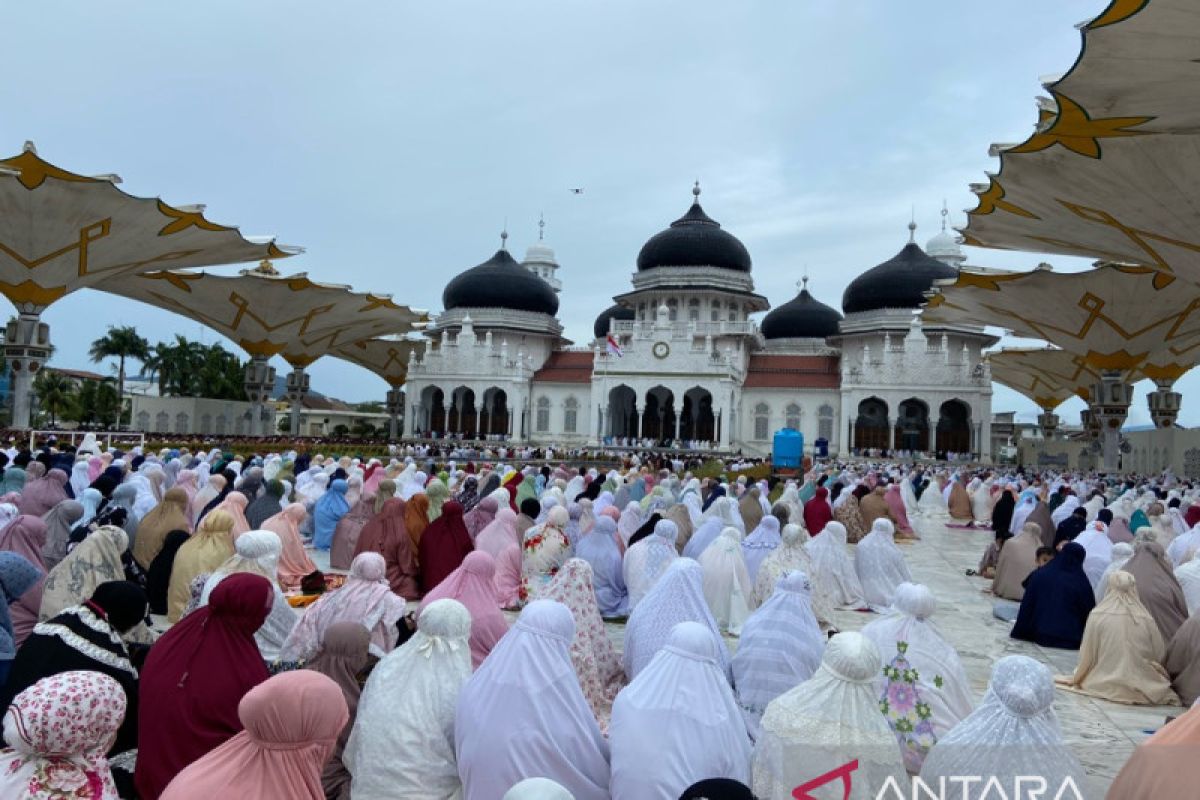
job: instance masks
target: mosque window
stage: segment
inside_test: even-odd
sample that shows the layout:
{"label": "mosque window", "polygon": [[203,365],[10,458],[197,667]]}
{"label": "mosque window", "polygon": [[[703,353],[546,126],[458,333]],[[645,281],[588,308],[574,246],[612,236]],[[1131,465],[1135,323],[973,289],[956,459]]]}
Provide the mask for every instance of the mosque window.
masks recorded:
{"label": "mosque window", "polygon": [[167,411],[161,411],[156,415],[155,422],[155,432],[162,433],[169,432],[169,425],[170,417]]}
{"label": "mosque window", "polygon": [[[1192,479],[1200,477],[1200,449],[1196,448],[1191,448],[1185,451],[1184,458],[1184,476]],[[1143,452],[1142,456],[1143,468],[1145,471],[1145,458]],[[1152,465],[1153,469],[1158,465]]]}
{"label": "mosque window", "polygon": [[538,399],[536,406],[536,414],[535,427],[538,432],[548,432],[550,427],[549,423],[550,415],[550,402],[548,398],[544,396]]}
{"label": "mosque window", "polygon": [[212,416],[209,414],[202,414],[200,422],[200,434],[212,434]]}
{"label": "mosque window", "polygon": [[688,317],[689,321],[700,321],[700,301],[694,298],[689,301],[688,308]]}
{"label": "mosque window", "polygon": [[800,429],[801,407],[797,404],[793,403],[788,405],[785,411],[785,426],[797,431]]}
{"label": "mosque window", "polygon": [[769,408],[767,404],[763,403],[759,403],[755,408],[754,425],[754,438],[757,440],[766,440],[768,437],[769,421]]}
{"label": "mosque window", "polygon": [[573,397],[569,397],[564,404],[564,425],[563,427],[564,433],[575,433],[577,429],[578,409],[578,401]]}
{"label": "mosque window", "polygon": [[215,420],[215,428],[214,433],[217,435],[223,435],[226,433],[227,421],[225,414],[219,414]]}
{"label": "mosque window", "polygon": [[678,318],[678,301],[675,299],[670,299],[667,301],[668,315],[670,321],[676,321]]}
{"label": "mosque window", "polygon": [[733,322],[737,321],[737,307],[735,303],[729,301],[727,308],[728,313],[727,318],[729,322]]}
{"label": "mosque window", "polygon": [[142,410],[137,415],[137,422],[136,426],[139,431],[148,431],[150,422],[150,417],[149,412]]}
{"label": "mosque window", "polygon": [[189,433],[189,414],[181,412],[176,415],[175,422],[175,433]]}
{"label": "mosque window", "polygon": [[833,408],[827,404],[823,404],[818,411],[818,438],[822,438],[829,442],[833,437]]}

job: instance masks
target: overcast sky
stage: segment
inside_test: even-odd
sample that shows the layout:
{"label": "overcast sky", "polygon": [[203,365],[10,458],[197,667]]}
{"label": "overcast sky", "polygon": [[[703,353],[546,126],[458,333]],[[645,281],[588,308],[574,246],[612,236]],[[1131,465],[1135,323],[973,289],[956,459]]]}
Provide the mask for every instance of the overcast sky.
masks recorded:
{"label": "overcast sky", "polygon": [[[564,285],[560,313],[568,337],[584,344],[596,315],[627,288],[640,246],[688,208],[692,180],[701,180],[705,210],[744,242],[753,256],[755,285],[775,306],[790,299],[805,268],[815,296],[836,307],[847,282],[900,249],[914,207],[922,243],[937,231],[943,197],[960,225],[974,200],[967,187],[997,165],[986,153],[989,143],[1021,140],[1032,130],[1040,78],[1066,71],[1077,55],[1081,38],[1073,26],[1103,10],[1105,0],[1020,0],[998,5],[887,0],[518,2],[256,2],[16,4],[9,8],[0,95],[0,152],[15,154],[31,138],[44,158],[75,172],[121,174],[126,192],[207,205],[209,218],[308,249],[279,268],[394,296],[400,302],[437,311],[448,278],[489,258],[507,219],[510,249],[519,257],[536,237],[538,213],[544,212]],[[47,311],[59,366],[88,369],[87,347],[112,322],[133,322],[152,342],[179,332],[211,342],[219,337],[190,321],[126,300],[81,291]],[[314,389],[350,400],[382,399],[386,385],[366,370],[326,357],[311,368]],[[969,264],[1029,269],[1045,257],[972,249]],[[1036,413],[1033,404],[998,386],[993,409]],[[1188,402],[1200,379],[1183,378],[1184,424],[1200,420],[1200,403]],[[1130,422],[1147,422],[1143,385]],[[1084,262],[1052,257],[1056,269],[1082,269]],[[1075,423],[1080,403],[1059,411]]]}

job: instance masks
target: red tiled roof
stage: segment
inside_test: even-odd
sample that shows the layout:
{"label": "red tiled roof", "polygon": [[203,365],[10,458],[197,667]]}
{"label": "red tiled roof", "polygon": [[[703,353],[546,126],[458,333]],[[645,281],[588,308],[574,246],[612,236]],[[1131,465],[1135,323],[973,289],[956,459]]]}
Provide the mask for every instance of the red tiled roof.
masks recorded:
{"label": "red tiled roof", "polygon": [[108,377],[94,372],[56,367],[48,367],[46,371],[57,373],[69,378],[77,380],[104,381]]}
{"label": "red tiled roof", "polygon": [[533,380],[538,382],[561,383],[591,383],[593,368],[593,353],[589,351],[553,351],[544,365],[533,376]]}
{"label": "red tiled roof", "polygon": [[839,359],[835,356],[805,356],[760,354],[751,354],[744,388],[811,388],[836,389],[840,387]]}

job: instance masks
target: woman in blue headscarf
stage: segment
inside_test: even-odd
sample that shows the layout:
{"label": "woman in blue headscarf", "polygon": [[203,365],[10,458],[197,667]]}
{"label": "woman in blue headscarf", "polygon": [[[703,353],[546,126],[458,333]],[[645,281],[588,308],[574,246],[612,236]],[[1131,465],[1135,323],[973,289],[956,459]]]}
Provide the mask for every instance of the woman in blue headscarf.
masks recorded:
{"label": "woman in blue headscarf", "polygon": [[1049,563],[1031,573],[1027,580],[1025,591],[1011,637],[1017,639],[1034,642],[1042,646],[1078,650],[1082,641],[1086,621],[1095,603],[1095,596],[1083,566],[1086,555],[1085,547],[1075,542],[1068,542]]}
{"label": "woman in blue headscarf", "polygon": [[22,556],[14,552],[1,552],[0,557],[0,687],[6,682],[17,649],[9,607],[28,591],[33,588],[44,575],[43,571]]}
{"label": "woman in blue headscarf", "polygon": [[350,508],[346,496],[348,486],[346,480],[338,479],[331,482],[328,489],[315,504],[313,510],[313,519],[314,531],[313,546],[320,550],[330,550],[336,527],[340,519],[348,513]]}

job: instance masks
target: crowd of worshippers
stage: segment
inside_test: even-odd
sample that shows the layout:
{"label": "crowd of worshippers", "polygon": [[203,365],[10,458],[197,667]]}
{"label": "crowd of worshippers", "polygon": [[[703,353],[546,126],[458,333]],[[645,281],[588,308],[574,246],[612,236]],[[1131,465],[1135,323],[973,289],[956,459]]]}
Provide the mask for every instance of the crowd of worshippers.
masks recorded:
{"label": "crowd of worshippers", "polygon": [[[1197,690],[1200,634],[1181,588],[1200,537],[1190,488],[916,470],[892,464],[820,464],[796,482],[703,479],[632,460],[620,470],[447,461],[434,473],[412,458],[365,461],[283,452],[243,459],[215,451],[107,452],[86,439],[78,449],[0,454],[0,690],[6,748],[0,752],[0,797],[193,800],[233,789],[260,800],[426,798],[496,800],[789,798],[822,777],[840,798],[839,771],[854,760],[853,797],[873,797],[890,781],[1021,774],[1087,787],[1083,768],[1062,738],[1052,707],[1056,679],[1045,665],[1020,654],[998,660],[984,698],[975,697],[955,648],[937,631],[933,591],[913,581],[901,545],[932,525],[996,527],[996,548],[981,567],[999,596],[1022,600],[1012,635],[1047,646],[1082,648],[1079,670],[1057,680],[1067,688],[1129,703],[1190,703]],[[1138,747],[1108,797],[1174,797],[1200,779],[1200,762],[1170,757],[1181,744],[1200,745],[1200,710],[1193,708]],[[861,631],[838,631],[834,609],[865,612]],[[623,648],[616,648],[606,623],[624,621]]]}

